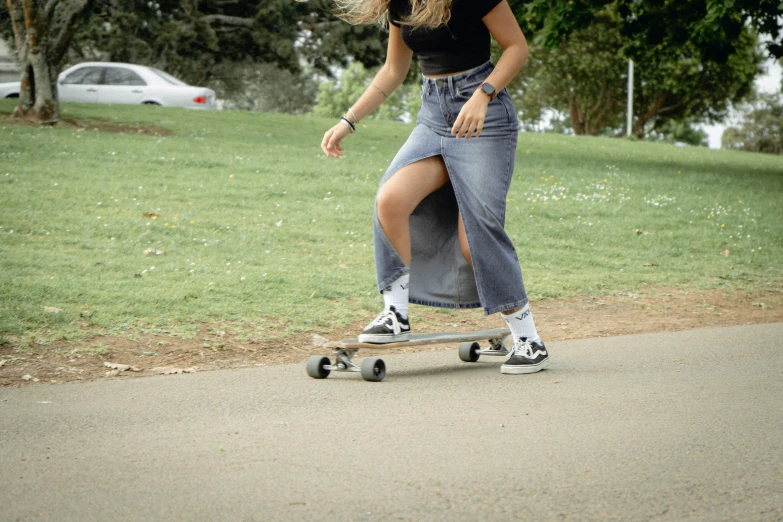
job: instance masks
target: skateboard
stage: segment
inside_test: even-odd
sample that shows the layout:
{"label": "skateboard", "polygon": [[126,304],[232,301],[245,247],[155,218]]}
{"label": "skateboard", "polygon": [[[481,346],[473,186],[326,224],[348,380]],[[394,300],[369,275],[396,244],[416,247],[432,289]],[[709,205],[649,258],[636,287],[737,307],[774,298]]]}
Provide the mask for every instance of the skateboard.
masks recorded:
{"label": "skateboard", "polygon": [[[461,360],[467,362],[476,362],[481,355],[500,356],[508,355],[509,351],[503,341],[510,341],[510,331],[503,328],[462,333],[452,332],[413,334],[408,341],[381,344],[361,343],[357,340],[332,341],[323,346],[333,349],[334,363],[326,356],[313,355],[307,360],[306,367],[307,374],[314,379],[324,379],[332,372],[359,372],[364,380],[374,382],[381,382],[386,377],[386,365],[382,359],[373,357],[364,358],[359,366],[351,360],[360,349],[373,350],[384,350],[392,348],[459,342],[458,354]],[[478,341],[489,341],[489,346],[482,349]]]}

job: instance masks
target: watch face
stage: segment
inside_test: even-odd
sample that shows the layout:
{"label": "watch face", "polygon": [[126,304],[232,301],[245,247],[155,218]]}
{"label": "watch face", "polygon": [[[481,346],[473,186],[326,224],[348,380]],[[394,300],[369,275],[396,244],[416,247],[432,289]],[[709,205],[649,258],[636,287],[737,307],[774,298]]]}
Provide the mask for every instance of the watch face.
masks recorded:
{"label": "watch face", "polygon": [[482,91],[488,95],[493,96],[495,92],[495,87],[490,84],[486,83],[483,83],[481,87]]}

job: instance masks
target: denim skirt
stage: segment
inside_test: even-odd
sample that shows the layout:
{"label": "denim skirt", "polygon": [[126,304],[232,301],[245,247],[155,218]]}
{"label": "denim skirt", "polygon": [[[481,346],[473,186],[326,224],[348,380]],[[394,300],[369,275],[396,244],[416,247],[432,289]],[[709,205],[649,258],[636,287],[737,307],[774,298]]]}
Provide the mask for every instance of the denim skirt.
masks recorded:
{"label": "denim skirt", "polygon": [[[375,211],[374,230],[375,261],[379,291],[404,274],[410,272],[410,303],[447,308],[482,308],[490,314],[522,306],[528,301],[516,252],[504,229],[507,194],[513,173],[518,134],[518,119],[510,97],[504,89],[490,102],[481,136],[458,140],[450,131],[462,107],[495,66],[489,61],[479,67],[444,78],[433,79],[422,77],[422,103],[414,130],[393,160],[380,182],[381,186],[403,167],[429,157],[440,156],[445,163],[450,181],[422,201],[410,218],[412,266],[407,267],[386,236]],[[462,255],[458,234],[458,212],[462,214],[473,265],[469,265]]]}

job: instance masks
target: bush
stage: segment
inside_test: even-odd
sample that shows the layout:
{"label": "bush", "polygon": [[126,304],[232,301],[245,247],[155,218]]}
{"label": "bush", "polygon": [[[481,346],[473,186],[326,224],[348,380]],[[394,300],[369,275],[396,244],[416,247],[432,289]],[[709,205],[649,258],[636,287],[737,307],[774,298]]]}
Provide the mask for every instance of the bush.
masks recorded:
{"label": "bush", "polygon": [[724,148],[783,155],[783,93],[763,94],[745,107],[744,121],[738,126],[726,128],[722,136],[722,147]]}
{"label": "bush", "polygon": [[[319,88],[314,113],[318,116],[337,118],[345,114],[348,108],[354,104],[371,83],[377,71],[365,69],[360,63],[355,62],[342,72],[339,80],[323,82]],[[420,104],[419,87],[404,84],[391,93],[380,108],[367,118],[371,119],[388,120],[407,122],[416,118]]]}
{"label": "bush", "polygon": [[311,111],[316,102],[317,84],[313,79],[302,74],[297,75],[287,70],[282,70],[271,64],[230,64],[216,67],[217,83],[213,86],[219,98],[225,99],[223,108],[278,113],[303,114]]}

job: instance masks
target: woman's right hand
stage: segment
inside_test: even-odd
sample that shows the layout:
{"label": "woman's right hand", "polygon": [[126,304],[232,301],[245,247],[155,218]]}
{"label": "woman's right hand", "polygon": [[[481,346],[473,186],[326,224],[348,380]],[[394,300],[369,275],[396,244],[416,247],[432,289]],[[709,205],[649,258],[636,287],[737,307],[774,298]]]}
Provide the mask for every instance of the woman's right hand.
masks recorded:
{"label": "woman's right hand", "polygon": [[340,145],[341,140],[348,135],[351,131],[350,127],[341,121],[335,125],[325,133],[321,146],[322,149],[328,157],[333,156],[337,158],[341,156],[344,150]]}

